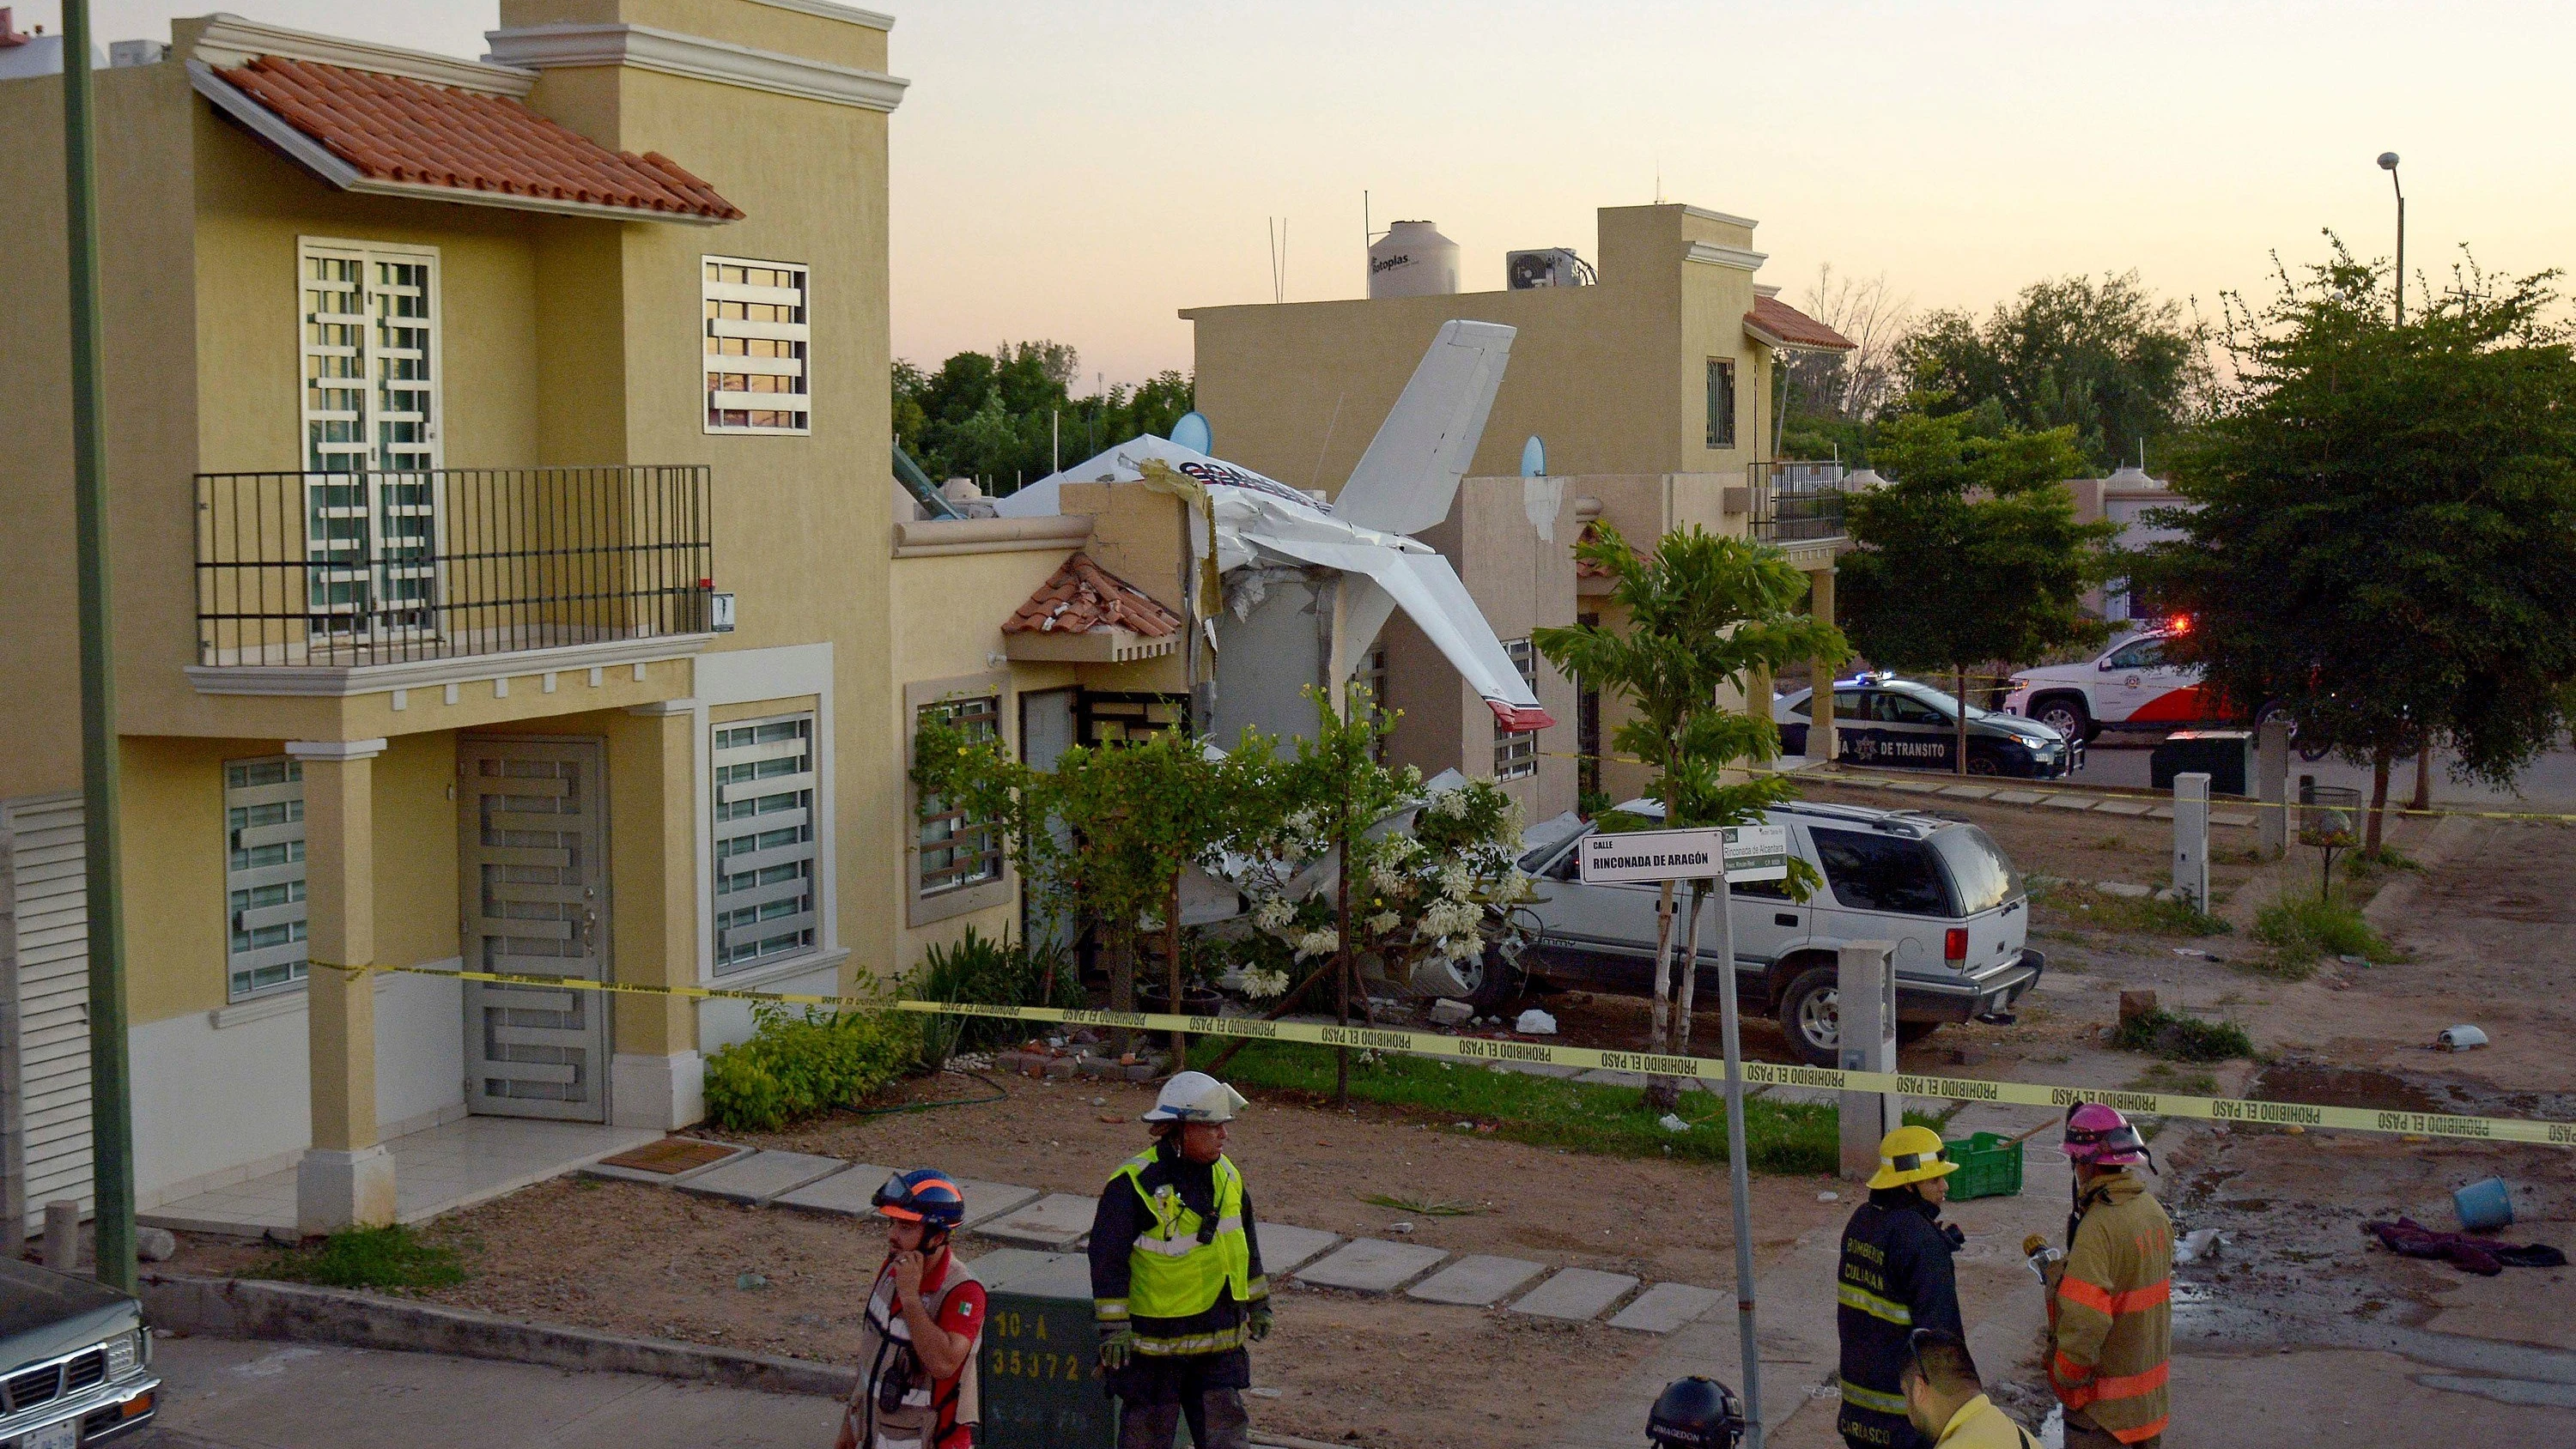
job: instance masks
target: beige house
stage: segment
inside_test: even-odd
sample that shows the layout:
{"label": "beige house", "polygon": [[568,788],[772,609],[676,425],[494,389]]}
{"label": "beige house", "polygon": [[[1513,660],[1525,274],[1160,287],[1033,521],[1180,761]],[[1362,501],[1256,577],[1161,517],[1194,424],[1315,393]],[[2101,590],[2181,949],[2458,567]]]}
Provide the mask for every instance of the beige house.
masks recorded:
{"label": "beige house", "polygon": [[[460,981],[459,968],[619,984],[825,992],[911,967],[931,941],[1014,926],[1015,887],[977,823],[916,810],[904,758],[916,721],[934,709],[1044,750],[1162,716],[1181,683],[1149,610],[1047,630],[1005,628],[1092,534],[1088,523],[918,525],[889,475],[887,125],[908,84],[888,73],[889,17],[823,0],[505,0],[485,58],[469,61],[219,17],[176,22],[169,52],[98,75],[107,393],[138,1193],[147,1219],[249,1229],[409,1218],[699,1118],[704,1055],[751,1030],[743,1002]],[[52,1198],[87,1195],[90,1171],[59,76],[0,80],[5,243],[23,276],[0,348],[0,571],[9,599],[0,795],[0,1193],[27,1222]]]}
{"label": "beige house", "polygon": [[[1776,466],[1770,450],[1774,361],[1787,349],[1849,349],[1838,333],[1777,300],[1777,288],[1759,283],[1754,221],[1683,204],[1601,208],[1596,284],[1494,292],[1193,308],[1197,398],[1223,457],[1297,486],[1331,493],[1349,473],[1440,325],[1455,318],[1512,325],[1518,333],[1471,472],[1448,522],[1422,537],[1449,557],[1506,646],[1523,659],[1558,728],[1516,737],[1500,730],[1419,633],[1399,617],[1383,633],[1382,698],[1406,713],[1389,746],[1402,761],[1502,780],[1534,819],[1574,807],[1580,790],[1627,798],[1645,783],[1643,767],[1598,759],[1619,712],[1575,691],[1526,645],[1532,630],[1610,613],[1607,579],[1580,577],[1571,549],[1597,520],[1612,523],[1637,548],[1685,526],[1776,541],[1811,578],[1812,607],[1831,613],[1834,556],[1845,547],[1837,495]],[[1542,440],[1548,476],[1537,484],[1518,476],[1527,438]],[[1830,758],[1830,720],[1809,737]]]}

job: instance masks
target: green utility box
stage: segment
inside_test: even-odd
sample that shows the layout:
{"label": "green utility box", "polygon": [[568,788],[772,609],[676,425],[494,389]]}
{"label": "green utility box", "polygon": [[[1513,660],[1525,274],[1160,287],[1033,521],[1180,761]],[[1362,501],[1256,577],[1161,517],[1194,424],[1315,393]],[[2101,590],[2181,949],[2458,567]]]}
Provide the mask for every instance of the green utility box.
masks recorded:
{"label": "green utility box", "polygon": [[988,1290],[989,1305],[980,1357],[981,1428],[976,1441],[984,1449],[1115,1449],[1116,1403],[1106,1394],[1097,1360],[1097,1338],[1087,1256],[1003,1248],[970,1265]]}

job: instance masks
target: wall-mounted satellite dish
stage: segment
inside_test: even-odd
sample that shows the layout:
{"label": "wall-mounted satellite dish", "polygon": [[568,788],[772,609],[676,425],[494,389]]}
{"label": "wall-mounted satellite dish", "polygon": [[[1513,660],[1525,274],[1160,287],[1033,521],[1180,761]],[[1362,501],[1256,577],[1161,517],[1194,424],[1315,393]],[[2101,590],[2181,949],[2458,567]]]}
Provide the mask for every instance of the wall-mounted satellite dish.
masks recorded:
{"label": "wall-mounted satellite dish", "polygon": [[1521,474],[1525,477],[1543,477],[1547,474],[1545,449],[1542,440],[1535,434],[1526,439],[1521,458]]}
{"label": "wall-mounted satellite dish", "polygon": [[1212,454],[1212,432],[1210,424],[1203,414],[1193,410],[1177,421],[1169,434],[1169,442],[1205,454]]}

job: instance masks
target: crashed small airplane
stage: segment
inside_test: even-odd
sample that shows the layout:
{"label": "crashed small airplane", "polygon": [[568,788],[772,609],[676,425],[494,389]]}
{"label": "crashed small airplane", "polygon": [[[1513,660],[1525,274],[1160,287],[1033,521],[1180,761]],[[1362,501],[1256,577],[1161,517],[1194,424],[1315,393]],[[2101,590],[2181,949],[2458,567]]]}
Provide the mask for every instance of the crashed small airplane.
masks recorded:
{"label": "crashed small airplane", "polygon": [[1143,481],[1191,497],[1191,550],[1222,606],[1198,611],[1216,660],[1212,737],[1224,740],[1246,724],[1285,737],[1301,734],[1313,715],[1302,689],[1319,684],[1337,698],[1394,611],[1401,609],[1510,730],[1537,730],[1553,724],[1447,559],[1411,535],[1445,520],[1477,447],[1507,363],[1513,327],[1454,319],[1444,325],[1338,495],[1329,504],[1271,478],[1164,438],[1143,435],[1016,491],[995,504],[1003,517],[1047,516],[1061,512],[1060,487],[1067,483]]}

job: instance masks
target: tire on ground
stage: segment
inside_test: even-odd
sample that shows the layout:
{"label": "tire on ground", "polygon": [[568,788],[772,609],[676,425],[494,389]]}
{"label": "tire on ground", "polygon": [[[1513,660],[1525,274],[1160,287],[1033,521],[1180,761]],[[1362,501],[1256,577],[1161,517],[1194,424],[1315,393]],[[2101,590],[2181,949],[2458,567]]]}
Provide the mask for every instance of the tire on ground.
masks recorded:
{"label": "tire on ground", "polygon": [[1818,997],[1831,997],[1838,992],[1838,969],[1832,965],[1815,965],[1798,972],[1779,995],[1776,1016],[1791,1050],[1810,1066],[1833,1067],[1839,1064],[1836,1044],[1816,1042],[1801,1021],[1808,1016],[1811,1001],[1819,1007],[1814,1015],[1824,1020],[1837,1019],[1831,1001],[1815,1002]]}

